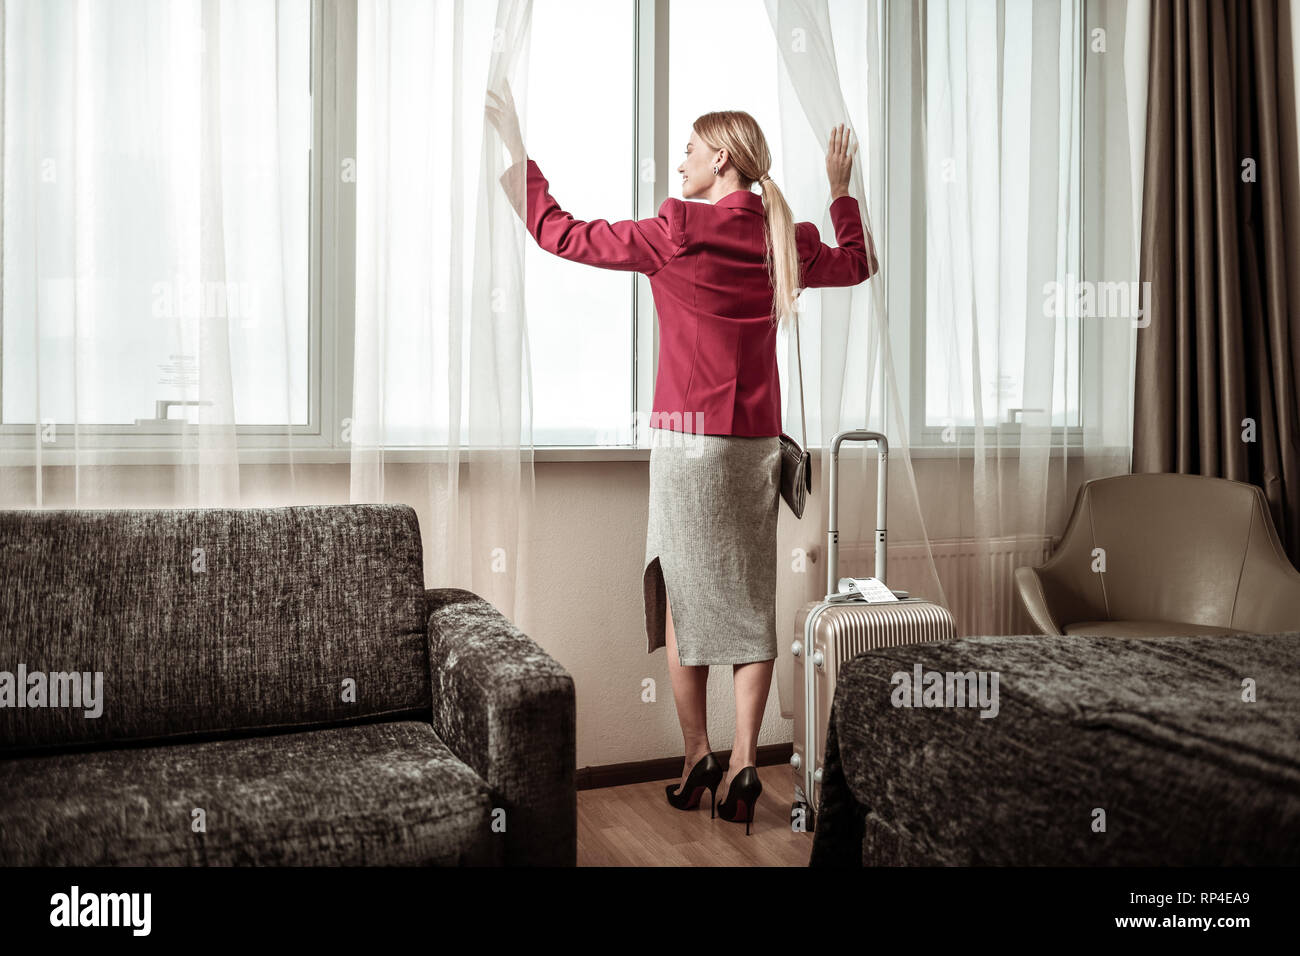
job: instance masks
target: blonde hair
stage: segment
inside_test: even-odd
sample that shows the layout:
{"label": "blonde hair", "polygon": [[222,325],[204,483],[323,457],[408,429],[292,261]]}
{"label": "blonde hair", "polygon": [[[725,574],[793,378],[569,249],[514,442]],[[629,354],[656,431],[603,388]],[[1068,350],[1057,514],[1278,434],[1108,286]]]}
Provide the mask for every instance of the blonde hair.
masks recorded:
{"label": "blonde hair", "polygon": [[693,123],[694,131],[710,150],[725,149],[746,189],[756,182],[761,184],[766,226],[766,245],[765,262],[774,289],[772,319],[780,327],[784,327],[787,316],[797,322],[796,300],[799,292],[799,264],[793,215],[781,191],[770,177],[771,155],[766,139],[758,124],[748,112],[731,110],[705,113]]}

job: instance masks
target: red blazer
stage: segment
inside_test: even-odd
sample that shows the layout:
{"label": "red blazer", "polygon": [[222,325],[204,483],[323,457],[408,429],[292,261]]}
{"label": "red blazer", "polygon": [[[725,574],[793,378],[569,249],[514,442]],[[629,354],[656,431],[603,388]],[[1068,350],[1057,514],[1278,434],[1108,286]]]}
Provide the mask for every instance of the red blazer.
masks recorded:
{"label": "red blazer", "polygon": [[[765,221],[762,195],[741,189],[711,204],[667,198],[655,218],[609,222],[605,220],[577,221],[556,203],[536,162],[527,161],[527,228],[541,248],[562,258],[608,269],[641,272],[649,277],[659,323],[661,349],[650,426],[700,434],[773,437],[781,433],[781,402],[776,351],[776,328],[770,320],[774,293],[765,265]],[[797,222],[796,237],[803,288],[855,285],[876,272],[875,251],[867,246],[857,199],[844,195],[829,205],[839,248],[824,245],[813,222]],[[517,163],[501,177],[504,184],[518,174]]]}

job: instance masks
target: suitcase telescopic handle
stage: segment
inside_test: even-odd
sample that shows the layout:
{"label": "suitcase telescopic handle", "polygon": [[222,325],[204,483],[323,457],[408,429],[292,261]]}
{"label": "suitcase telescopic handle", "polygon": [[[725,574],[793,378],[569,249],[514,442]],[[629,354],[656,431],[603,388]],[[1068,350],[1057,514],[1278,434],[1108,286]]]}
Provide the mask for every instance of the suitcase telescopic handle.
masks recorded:
{"label": "suitcase telescopic handle", "polygon": [[879,450],[877,482],[877,491],[875,577],[882,582],[886,582],[886,524],[888,441],[884,434],[857,428],[837,433],[831,441],[829,460],[829,483],[827,557],[827,597],[837,593],[838,579],[838,457],[840,444],[845,441],[876,442]]}

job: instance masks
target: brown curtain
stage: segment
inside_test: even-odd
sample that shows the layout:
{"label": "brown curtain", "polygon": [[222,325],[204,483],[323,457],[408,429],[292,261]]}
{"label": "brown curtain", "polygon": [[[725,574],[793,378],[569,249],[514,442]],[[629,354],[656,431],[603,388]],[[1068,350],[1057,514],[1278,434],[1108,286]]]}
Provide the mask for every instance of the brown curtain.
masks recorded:
{"label": "brown curtain", "polygon": [[1295,89],[1289,5],[1271,0],[1208,2],[1204,0],[1158,0],[1152,3],[1148,112],[1141,235],[1141,279],[1150,281],[1149,326],[1137,330],[1133,471],[1201,474],[1254,483],[1263,489],[1291,562],[1300,564],[1300,231]]}

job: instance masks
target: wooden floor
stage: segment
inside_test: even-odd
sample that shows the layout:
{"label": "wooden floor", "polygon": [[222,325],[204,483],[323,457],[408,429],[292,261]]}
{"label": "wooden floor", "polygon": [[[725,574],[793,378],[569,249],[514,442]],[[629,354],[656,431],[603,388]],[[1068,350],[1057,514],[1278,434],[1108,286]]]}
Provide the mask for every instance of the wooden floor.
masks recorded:
{"label": "wooden floor", "polygon": [[[788,819],[793,795],[792,770],[781,764],[758,768],[763,787],[748,838],[743,824],[710,817],[708,792],[704,793],[701,806],[693,811],[680,811],[667,804],[664,787],[669,783],[677,783],[681,778],[616,787],[578,791],[578,866],[807,866],[814,835],[793,832]],[[720,804],[725,795],[720,785],[717,799]]]}

